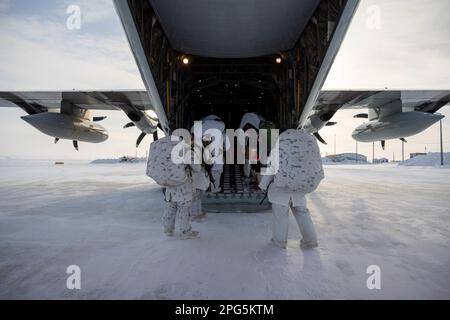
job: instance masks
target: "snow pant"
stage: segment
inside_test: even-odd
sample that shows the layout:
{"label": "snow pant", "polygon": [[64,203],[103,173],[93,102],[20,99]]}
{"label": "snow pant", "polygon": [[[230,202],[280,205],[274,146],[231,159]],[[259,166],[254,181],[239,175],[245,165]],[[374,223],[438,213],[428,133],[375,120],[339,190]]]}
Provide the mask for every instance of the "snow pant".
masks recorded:
{"label": "snow pant", "polygon": [[250,160],[246,159],[245,160],[245,164],[244,162],[243,168],[244,176],[248,178],[251,176],[251,167]]}
{"label": "snow pant", "polygon": [[191,205],[190,213],[190,217],[192,218],[200,215],[203,213],[202,206],[202,200],[203,191],[198,189],[196,189],[193,194],[192,207]]}
{"label": "snow pant", "polygon": [[291,203],[287,206],[272,203],[273,219],[273,240],[277,245],[286,246],[288,237],[289,215],[289,209],[291,209],[299,227],[302,237],[301,243],[302,247],[317,246],[317,238],[316,231],[307,207],[305,206],[294,207]]}
{"label": "snow pant", "polygon": [[213,170],[215,169],[211,170],[211,174],[214,180],[214,183],[211,183],[211,192],[216,193],[220,192],[220,186],[223,170]]}
{"label": "snow pant", "polygon": [[180,230],[183,234],[187,233],[191,231],[190,217],[189,216],[192,203],[191,201],[179,202],[172,202],[166,201],[165,211],[163,216],[163,220],[164,230],[166,233],[170,233],[174,231],[176,218],[178,217],[178,222]]}

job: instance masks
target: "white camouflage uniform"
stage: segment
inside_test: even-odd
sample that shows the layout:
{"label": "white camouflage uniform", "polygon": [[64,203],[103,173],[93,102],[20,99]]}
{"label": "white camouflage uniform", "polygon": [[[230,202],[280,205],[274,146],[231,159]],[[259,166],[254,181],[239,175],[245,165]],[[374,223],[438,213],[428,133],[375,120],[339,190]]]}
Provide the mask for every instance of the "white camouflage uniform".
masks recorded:
{"label": "white camouflage uniform", "polygon": [[[256,113],[252,112],[248,112],[243,115],[239,128],[243,130],[247,125],[251,125],[254,129],[255,130],[259,130],[261,122],[262,121],[264,121],[264,118],[260,115]],[[248,178],[249,177],[251,176],[251,163],[248,157],[245,157],[245,161],[243,166],[244,176]],[[246,138],[246,143],[245,148],[249,147],[248,146],[248,138]]]}
{"label": "white camouflage uniform", "polygon": [[202,197],[204,192],[208,189],[210,181],[209,182],[209,177],[206,172],[202,165],[200,171],[193,173],[193,198],[190,213],[191,218],[196,218],[204,215],[202,207]]}
{"label": "white camouflage uniform", "polygon": [[[175,221],[178,217],[180,231],[183,234],[188,234],[192,229],[190,222],[190,212],[192,204],[194,188],[191,175],[189,172],[186,182],[179,186],[173,187],[167,187],[165,190],[165,198],[166,206],[163,218],[164,231],[168,234],[172,233],[175,228]],[[189,166],[192,170],[196,171],[200,169],[198,165],[191,165]]]}
{"label": "white camouflage uniform", "polygon": [[[286,248],[287,243],[289,219],[289,210],[290,208],[295,218],[302,236],[301,243],[302,248],[318,247],[317,237],[314,225],[308,210],[305,195],[312,190],[315,184],[319,184],[323,177],[323,170],[320,164],[318,167],[316,161],[321,161],[317,143],[314,139],[312,143],[304,143],[301,148],[311,148],[310,150],[304,149],[302,150],[293,144],[291,135],[295,136],[297,133],[300,136],[306,132],[289,130],[281,135],[270,155],[269,160],[272,164],[279,162],[279,168],[276,173],[273,167],[268,168],[268,175],[263,176],[259,187],[264,190],[268,189],[268,196],[269,200],[272,204],[273,218],[273,234],[272,243],[278,246]],[[301,191],[295,191],[289,187],[295,187],[295,183],[305,181],[311,184],[306,187],[302,186]],[[291,163],[297,164],[299,172],[285,172],[286,168],[292,168]],[[310,161],[301,160],[300,153],[304,153],[303,158],[305,160],[305,154],[311,157]],[[280,147],[280,139],[285,139],[282,144]],[[308,135],[306,141],[310,140]],[[317,160],[313,158],[317,156]],[[291,179],[295,179],[294,183]]]}
{"label": "white camouflage uniform", "polygon": [[273,236],[272,241],[275,245],[286,248],[288,236],[289,216],[289,210],[290,208],[295,218],[302,236],[301,245],[303,247],[317,247],[317,238],[316,231],[307,207],[305,194],[293,191],[287,188],[278,187],[272,182],[275,176],[264,176],[259,187],[265,191],[268,187],[268,200],[272,203],[273,219]]}
{"label": "white camouflage uniform", "polygon": [[[222,151],[221,149],[221,154],[217,154],[217,155],[213,152],[212,156],[216,159],[213,164],[211,170],[211,174],[213,181],[215,182],[211,181],[211,193],[217,193],[221,191],[221,187],[220,184],[223,172],[224,163],[225,155],[225,151],[230,147],[230,143],[225,133],[225,123],[218,117],[214,115],[210,115],[202,119],[203,123],[203,133],[209,129],[216,129],[223,133],[223,141],[224,147]],[[217,161],[220,159],[222,161]]]}
{"label": "white camouflage uniform", "polygon": [[194,189],[193,194],[193,198],[191,207],[190,211],[190,215],[191,219],[202,215],[203,213],[202,205],[202,201],[203,191],[198,189]]}

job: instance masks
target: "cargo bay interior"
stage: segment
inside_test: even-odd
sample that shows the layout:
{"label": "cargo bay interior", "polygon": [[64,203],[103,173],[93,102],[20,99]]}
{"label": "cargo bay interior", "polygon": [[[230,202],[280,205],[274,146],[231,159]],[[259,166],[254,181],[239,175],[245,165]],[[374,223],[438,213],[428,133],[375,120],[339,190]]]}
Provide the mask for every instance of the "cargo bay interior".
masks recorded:
{"label": "cargo bay interior", "polygon": [[[257,112],[280,129],[296,128],[300,117],[320,68],[331,39],[347,2],[346,0],[309,0],[300,2],[295,0],[248,2],[249,8],[234,1],[210,0],[223,7],[221,12],[205,12],[205,2],[198,3],[175,0],[170,2],[157,0],[146,1],[128,0],[131,11],[162,102],[164,106],[171,130],[178,128],[190,129],[194,121],[211,114],[219,116],[229,129],[238,127],[245,112]],[[223,192],[213,197],[235,196],[246,201],[253,196],[259,199],[251,203],[259,203],[262,197],[255,186],[255,181],[246,184],[242,176],[242,168],[238,166],[225,166],[223,179]],[[181,23],[186,27],[177,29],[172,26]],[[251,16],[266,11],[266,16]],[[203,10],[196,10],[196,5],[201,5]],[[229,31],[230,25],[234,25],[234,32]],[[198,28],[206,24],[210,28]],[[229,180],[230,188],[224,185]]]}

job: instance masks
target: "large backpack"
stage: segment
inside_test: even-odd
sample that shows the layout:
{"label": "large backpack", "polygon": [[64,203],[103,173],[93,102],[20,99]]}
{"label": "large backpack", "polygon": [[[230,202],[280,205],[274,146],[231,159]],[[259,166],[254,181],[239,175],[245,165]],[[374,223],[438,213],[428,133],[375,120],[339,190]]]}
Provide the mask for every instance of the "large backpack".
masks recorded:
{"label": "large backpack", "polygon": [[181,185],[186,182],[187,178],[188,178],[186,165],[182,163],[180,165],[173,162],[171,157],[173,148],[181,142],[175,141],[171,141],[171,137],[169,136],[153,142],[150,146],[149,156],[147,164],[147,175],[154,180],[158,184],[165,187],[172,187]]}
{"label": "large backpack", "polygon": [[294,191],[298,191],[306,194],[315,191],[324,177],[324,173],[322,164],[320,151],[316,139],[310,134],[303,130],[287,130],[279,136],[278,144],[279,148],[279,164],[278,171],[275,176],[274,182],[277,187],[284,187]]}

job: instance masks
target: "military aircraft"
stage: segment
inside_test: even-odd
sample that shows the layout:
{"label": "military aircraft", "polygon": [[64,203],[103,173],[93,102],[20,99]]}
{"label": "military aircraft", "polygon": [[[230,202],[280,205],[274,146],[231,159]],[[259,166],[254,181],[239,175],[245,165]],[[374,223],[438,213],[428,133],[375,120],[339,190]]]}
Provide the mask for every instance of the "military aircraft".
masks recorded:
{"label": "military aircraft", "polygon": [[403,139],[421,132],[443,117],[436,112],[450,102],[450,91],[395,91],[383,90],[361,91],[323,91],[322,88],[359,4],[359,0],[227,0],[141,0],[114,0],[115,9],[120,19],[145,86],[146,90],[104,92],[91,91],[45,92],[0,92],[0,106],[17,106],[29,114],[22,119],[40,131],[54,138],[56,143],[61,139],[70,139],[78,150],[78,141],[96,143],[106,140],[109,133],[98,123],[105,118],[93,116],[92,110],[118,110],[124,112],[131,121],[125,127],[135,126],[142,132],[137,141],[137,146],[148,133],[156,140],[158,127],[167,134],[178,128],[190,129],[194,121],[213,114],[221,118],[228,128],[238,128],[243,114],[254,111],[283,129],[303,127],[308,130],[322,142],[326,143],[319,133],[324,126],[335,125],[331,118],[341,109],[367,109],[367,113],[360,113],[356,117],[368,120],[353,132],[354,139],[365,142],[384,141],[391,139]]}

